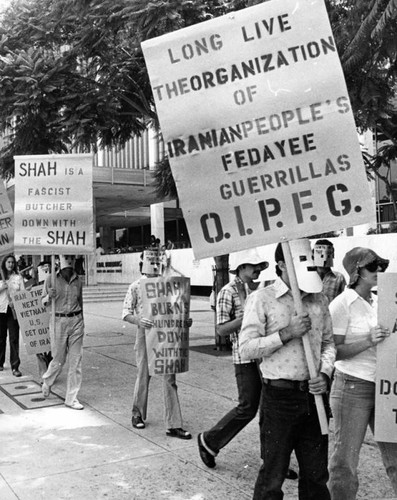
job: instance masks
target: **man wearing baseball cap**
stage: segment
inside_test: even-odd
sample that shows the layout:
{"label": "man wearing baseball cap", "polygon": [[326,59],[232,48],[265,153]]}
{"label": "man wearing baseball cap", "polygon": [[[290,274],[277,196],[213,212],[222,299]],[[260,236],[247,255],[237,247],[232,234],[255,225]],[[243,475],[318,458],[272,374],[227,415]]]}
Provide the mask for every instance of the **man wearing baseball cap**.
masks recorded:
{"label": "man wearing baseball cap", "polygon": [[[283,497],[282,486],[289,465],[291,453],[295,451],[299,466],[299,498],[307,500],[331,500],[327,485],[328,436],[322,435],[313,395],[321,395],[327,391],[335,358],[331,321],[327,298],[322,292],[322,282],[314,265],[309,239],[303,239],[289,242],[297,280],[301,295],[303,312],[296,315],[294,300],[291,291],[290,279],[281,244],[276,247],[275,255],[277,278],[273,284],[253,294],[247,301],[240,337],[240,355],[261,360],[260,367],[263,384],[260,412],[260,431],[262,463],[255,486],[253,500],[269,500]],[[307,334],[313,354],[313,359],[318,375],[311,379],[301,337]]]}
{"label": "man wearing baseball cap", "polygon": [[239,352],[239,335],[244,309],[245,299],[250,293],[263,285],[257,282],[260,273],[268,267],[268,263],[260,255],[256,248],[230,254],[229,258],[230,272],[236,277],[223,287],[218,294],[216,311],[217,315],[217,331],[221,336],[230,335],[232,343],[232,353],[238,392],[238,405],[227,413],[222,419],[209,430],[198,435],[198,444],[200,456],[205,465],[211,468],[215,467],[215,458],[221,449],[225,446],[255,417],[259,404],[262,384],[256,361],[249,359],[243,359]]}

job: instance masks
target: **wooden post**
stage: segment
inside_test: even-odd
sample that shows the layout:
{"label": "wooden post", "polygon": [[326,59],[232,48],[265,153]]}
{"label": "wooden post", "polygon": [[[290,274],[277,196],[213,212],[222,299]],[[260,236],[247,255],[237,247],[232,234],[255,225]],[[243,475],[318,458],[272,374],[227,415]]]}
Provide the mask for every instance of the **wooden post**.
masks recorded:
{"label": "wooden post", "polygon": [[[300,289],[299,289],[289,242],[287,241],[282,242],[282,247],[288,274],[290,286],[294,301],[295,309],[298,314],[304,313],[303,306]],[[328,434],[328,423],[323,400],[322,395],[318,394],[319,395],[314,395],[321,431],[323,435]],[[303,345],[311,379],[317,377],[318,373],[314,363],[313,355],[307,333],[302,338]]]}

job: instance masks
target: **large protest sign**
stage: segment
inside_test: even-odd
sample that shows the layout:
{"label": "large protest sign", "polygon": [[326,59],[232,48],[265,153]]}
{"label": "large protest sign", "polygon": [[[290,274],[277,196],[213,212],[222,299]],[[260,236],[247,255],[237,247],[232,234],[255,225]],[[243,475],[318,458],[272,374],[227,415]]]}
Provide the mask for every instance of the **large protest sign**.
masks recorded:
{"label": "large protest sign", "polygon": [[92,177],[92,155],[84,154],[80,155],[15,156],[15,252],[30,254],[56,253],[71,254],[85,254],[94,252],[93,196]]}
{"label": "large protest sign", "polygon": [[6,188],[3,182],[0,182],[0,255],[3,255],[14,252],[14,215],[12,209],[11,204],[8,197]]}
{"label": "large protest sign", "polygon": [[150,375],[162,375],[189,371],[189,330],[188,323],[190,307],[190,279],[182,277],[170,277],[166,279],[160,278],[148,278],[141,281],[141,289],[143,308],[142,317],[152,319],[154,323],[152,328],[146,331],[146,342],[149,370]]}
{"label": "large protest sign", "polygon": [[50,313],[45,306],[42,305],[41,300],[43,289],[43,285],[32,288],[30,291],[26,290],[16,293],[12,298],[24,344],[28,354],[34,354],[43,352],[47,352],[51,350],[49,329]]}
{"label": "large protest sign", "polygon": [[323,0],[304,2],[273,0],[147,41],[142,44],[167,152],[196,258],[201,258],[324,232],[375,220],[375,208],[371,201],[353,116],[344,77]]}
{"label": "large protest sign", "polygon": [[386,273],[384,274],[378,273],[378,322],[381,326],[389,328],[392,333],[389,337],[377,345],[376,388],[375,424],[374,435],[376,441],[397,442],[397,273]]}

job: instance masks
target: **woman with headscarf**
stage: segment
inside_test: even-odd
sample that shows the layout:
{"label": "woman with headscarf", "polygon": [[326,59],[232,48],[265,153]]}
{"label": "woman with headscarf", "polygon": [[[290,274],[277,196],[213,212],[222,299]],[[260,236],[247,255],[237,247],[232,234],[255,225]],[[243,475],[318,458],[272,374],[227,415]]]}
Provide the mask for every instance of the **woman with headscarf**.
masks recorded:
{"label": "woman with headscarf", "polygon": [[13,309],[12,296],[17,292],[25,288],[22,276],[18,272],[16,258],[12,255],[8,255],[3,258],[1,265],[0,300],[0,371],[3,371],[6,351],[7,332],[9,336],[10,354],[10,363],[13,375],[19,378],[22,374],[19,370],[20,361],[19,354],[19,325]]}
{"label": "woman with headscarf", "polygon": [[[348,288],[333,300],[330,305],[335,344],[337,351],[334,380],[332,386],[330,400],[334,423],[335,445],[330,462],[330,479],[329,484],[332,500],[355,500],[359,484],[357,472],[360,451],[368,426],[374,431],[375,391],[376,359],[376,346],[390,335],[389,329],[383,327],[377,317],[377,295],[371,291],[377,284],[377,273],[385,271],[390,261],[380,257],[370,248],[357,247],[347,252],[343,260],[343,264],[350,277]],[[378,442],[384,464],[396,494],[397,494],[397,443]]]}

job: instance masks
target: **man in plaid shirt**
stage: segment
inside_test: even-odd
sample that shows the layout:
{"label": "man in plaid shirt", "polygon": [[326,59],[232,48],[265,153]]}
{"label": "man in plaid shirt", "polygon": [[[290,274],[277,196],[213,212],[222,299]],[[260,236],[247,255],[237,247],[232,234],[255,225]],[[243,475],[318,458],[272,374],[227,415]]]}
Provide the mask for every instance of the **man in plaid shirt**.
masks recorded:
{"label": "man in plaid shirt", "polygon": [[198,435],[198,444],[200,456],[206,466],[211,468],[215,467],[215,458],[221,449],[255,417],[259,405],[262,383],[256,361],[242,358],[239,352],[239,333],[242,322],[245,300],[248,294],[264,284],[256,282],[261,272],[268,267],[268,263],[262,259],[256,248],[230,254],[230,273],[237,275],[234,279],[222,288],[218,294],[216,311],[217,315],[217,326],[218,334],[222,336],[230,335],[232,344],[232,354],[238,391],[239,402],[237,406],[231,410],[211,429]]}

